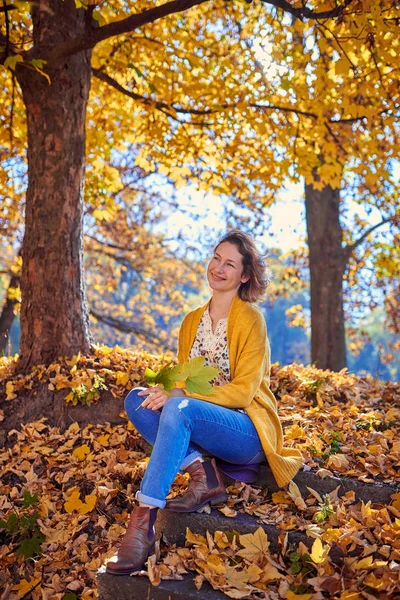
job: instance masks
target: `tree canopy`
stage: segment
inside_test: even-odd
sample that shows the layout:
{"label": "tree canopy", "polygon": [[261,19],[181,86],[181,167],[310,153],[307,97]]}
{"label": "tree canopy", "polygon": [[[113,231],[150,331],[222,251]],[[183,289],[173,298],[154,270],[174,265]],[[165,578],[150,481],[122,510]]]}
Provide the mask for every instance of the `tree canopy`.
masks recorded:
{"label": "tree canopy", "polygon": [[[57,210],[56,189],[63,182],[65,206],[76,211],[68,217],[76,233],[75,247],[79,246],[80,201],[83,179],[83,161],[86,154],[85,199],[99,222],[116,213],[115,196],[124,186],[118,166],[122,160],[146,174],[163,174],[178,187],[191,182],[262,211],[269,207],[288,178],[297,182],[301,176],[313,190],[341,189],[343,195],[372,206],[379,212],[381,223],[395,223],[395,201],[398,184],[393,172],[398,132],[399,93],[397,71],[399,44],[397,7],[390,2],[348,1],[338,5],[332,1],[299,6],[280,0],[265,2],[223,2],[178,0],[150,6],[148,2],[87,4],[78,2],[44,2],[37,6],[27,2],[3,7],[0,61],[6,68],[1,74],[4,93],[0,99],[3,127],[0,133],[1,179],[5,181],[6,196],[1,217],[11,237],[21,233],[23,194],[28,184],[27,232],[25,236],[25,270],[28,255],[35,261],[37,245],[47,244],[49,256],[60,253],[66,230],[53,242],[58,249],[50,252],[49,235],[36,235],[39,229],[55,230],[54,223],[44,225],[43,217]],[[371,232],[365,219],[357,218],[345,232],[344,258],[348,260]],[[77,267],[71,293],[84,299],[81,273]],[[35,331],[32,314],[22,314],[23,340],[28,338],[28,329]],[[68,340],[72,352],[87,345],[87,334]],[[387,249],[378,241],[370,260],[381,260]],[[85,330],[85,307],[82,312],[74,331]],[[29,284],[28,272],[23,270],[22,294]],[[69,192],[68,176],[73,163],[75,179]],[[394,261],[385,264],[386,274],[391,277]],[[32,302],[38,314],[43,303],[42,298]],[[36,323],[36,344],[44,335]],[[22,351],[26,355],[34,345],[32,338]],[[68,272],[68,256],[60,270]],[[47,324],[54,340],[53,323]],[[33,208],[38,201],[44,212]]]}

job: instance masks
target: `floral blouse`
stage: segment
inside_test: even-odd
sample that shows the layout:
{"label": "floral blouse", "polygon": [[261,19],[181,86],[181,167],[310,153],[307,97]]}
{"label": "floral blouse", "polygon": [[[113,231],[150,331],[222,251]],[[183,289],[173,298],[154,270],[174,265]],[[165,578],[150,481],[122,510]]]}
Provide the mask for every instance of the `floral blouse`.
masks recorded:
{"label": "floral blouse", "polygon": [[219,369],[219,373],[211,383],[215,386],[223,385],[231,381],[227,340],[227,318],[219,320],[214,333],[212,330],[212,321],[207,307],[199,324],[194,342],[189,355],[190,359],[200,356],[205,356],[205,364]]}

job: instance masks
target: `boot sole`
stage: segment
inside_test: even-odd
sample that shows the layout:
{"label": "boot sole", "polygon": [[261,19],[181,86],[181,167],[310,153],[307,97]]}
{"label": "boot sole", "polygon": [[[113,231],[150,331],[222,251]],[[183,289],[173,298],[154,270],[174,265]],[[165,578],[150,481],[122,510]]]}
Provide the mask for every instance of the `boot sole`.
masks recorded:
{"label": "boot sole", "polygon": [[[144,564],[146,563],[143,563],[143,565],[139,567],[136,567],[132,569],[121,571],[115,571],[109,570],[106,565],[106,573],[109,574],[113,575],[122,576],[130,575],[134,573],[138,572],[144,569]],[[151,555],[155,548],[155,542],[152,547],[151,547],[149,551],[146,559],[145,562],[147,561],[150,555]]]}
{"label": "boot sole", "polygon": [[205,501],[195,507],[191,508],[170,508],[167,506],[164,507],[164,509],[170,512],[181,513],[188,513],[195,512],[207,504],[209,504],[212,506],[226,502],[229,496],[225,493],[226,494],[221,494]]}

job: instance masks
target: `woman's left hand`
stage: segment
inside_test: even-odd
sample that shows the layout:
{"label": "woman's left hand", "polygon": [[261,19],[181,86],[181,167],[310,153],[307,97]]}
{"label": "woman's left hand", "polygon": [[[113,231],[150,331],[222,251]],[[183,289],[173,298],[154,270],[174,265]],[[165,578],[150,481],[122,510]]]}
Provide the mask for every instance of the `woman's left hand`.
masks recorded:
{"label": "woman's left hand", "polygon": [[137,394],[140,396],[147,396],[141,405],[142,408],[147,408],[153,410],[158,410],[163,407],[166,403],[169,397],[165,392],[165,390],[157,386],[154,386],[141,391]]}

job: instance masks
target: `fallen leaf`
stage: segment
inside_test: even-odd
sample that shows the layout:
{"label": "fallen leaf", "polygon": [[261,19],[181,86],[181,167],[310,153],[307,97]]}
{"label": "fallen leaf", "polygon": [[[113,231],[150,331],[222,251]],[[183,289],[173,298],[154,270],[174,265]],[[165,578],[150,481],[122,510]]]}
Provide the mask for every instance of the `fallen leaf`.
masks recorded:
{"label": "fallen leaf", "polygon": [[243,548],[237,552],[238,555],[252,562],[256,562],[262,559],[267,552],[270,544],[269,543],[268,538],[264,530],[260,526],[254,533],[240,535],[239,541]]}
{"label": "fallen leaf", "polygon": [[314,541],[310,555],[311,560],[316,564],[323,564],[327,560],[330,550],[330,546],[322,543],[321,539],[318,538]]}
{"label": "fallen leaf", "polygon": [[32,579],[29,581],[25,580],[27,579],[22,579],[19,584],[14,585],[11,589],[17,592],[18,598],[21,598],[26,595],[34,589],[40,583],[41,579],[41,578]]}
{"label": "fallen leaf", "polygon": [[237,516],[237,511],[231,508],[226,505],[222,506],[224,507],[217,509],[225,516],[231,518],[233,518]]}
{"label": "fallen leaf", "polygon": [[90,453],[90,449],[88,445],[84,444],[74,449],[72,455],[80,461],[86,460],[85,459],[85,457]]}

